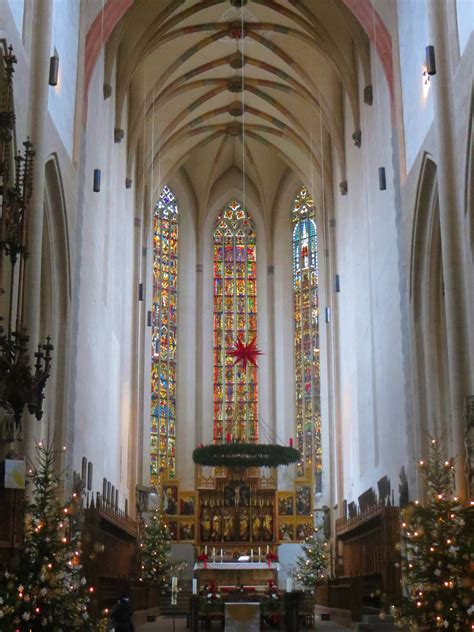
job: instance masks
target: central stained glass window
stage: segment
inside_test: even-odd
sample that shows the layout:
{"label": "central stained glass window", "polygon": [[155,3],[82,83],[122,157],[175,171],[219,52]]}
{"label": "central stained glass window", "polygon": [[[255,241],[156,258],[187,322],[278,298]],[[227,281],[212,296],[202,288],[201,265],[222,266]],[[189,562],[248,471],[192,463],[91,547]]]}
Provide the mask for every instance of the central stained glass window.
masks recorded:
{"label": "central stained glass window", "polygon": [[233,349],[237,338],[248,344],[257,334],[256,240],[255,227],[249,215],[237,200],[232,200],[221,212],[216,222],[213,238],[214,290],[214,441],[218,443],[223,442],[228,436],[246,441],[254,442],[258,441],[258,391],[257,368],[250,364],[245,370],[240,366],[234,365],[235,358],[227,354]]}
{"label": "central stained glass window", "polygon": [[158,483],[160,471],[167,470],[168,478],[176,478],[176,356],[177,330],[177,276],[178,254],[178,207],[173,194],[166,185],[162,191],[155,208],[153,222],[153,283],[151,401],[150,472],[150,484],[155,487]]}
{"label": "central stained glass window", "polygon": [[297,194],[292,207],[292,224],[294,308],[294,343],[296,383],[296,446],[303,457],[297,466],[297,476],[301,477],[305,475],[305,471],[309,466],[316,477],[316,491],[321,491],[321,472],[322,468],[321,449],[320,380],[319,315],[317,229],[314,203],[307,189],[303,187]]}

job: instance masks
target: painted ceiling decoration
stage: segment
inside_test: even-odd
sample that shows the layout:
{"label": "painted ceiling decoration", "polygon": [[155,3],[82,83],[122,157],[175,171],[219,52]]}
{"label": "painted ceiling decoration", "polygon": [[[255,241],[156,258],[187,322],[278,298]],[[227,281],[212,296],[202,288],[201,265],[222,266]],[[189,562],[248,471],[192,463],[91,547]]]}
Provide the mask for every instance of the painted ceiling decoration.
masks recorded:
{"label": "painted ceiling decoration", "polygon": [[[321,191],[332,192],[334,180],[342,183],[341,192],[346,192],[345,146],[352,141],[357,147],[361,141],[360,101],[371,105],[371,77],[369,40],[374,41],[391,94],[391,41],[388,32],[370,0],[335,0],[328,2],[300,0],[110,0],[105,5],[101,32],[105,43],[104,96],[115,100],[115,126],[117,142],[122,138],[121,130],[127,130],[124,140],[127,144],[127,178],[136,179],[136,189],[142,191],[153,182],[152,198],[163,183],[180,169],[184,169],[204,207],[220,178],[231,169],[241,170],[257,192],[263,209],[271,209],[278,192],[278,182],[290,171],[305,183],[314,182],[315,202],[321,206]],[[86,88],[100,50],[92,36],[97,34],[97,18],[86,40]]]}

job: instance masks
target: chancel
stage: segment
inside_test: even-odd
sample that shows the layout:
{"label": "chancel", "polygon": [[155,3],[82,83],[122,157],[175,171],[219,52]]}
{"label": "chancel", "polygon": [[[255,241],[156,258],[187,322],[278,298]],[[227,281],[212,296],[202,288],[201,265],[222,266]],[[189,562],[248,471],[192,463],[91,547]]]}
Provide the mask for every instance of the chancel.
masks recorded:
{"label": "chancel", "polygon": [[474,440],[474,264],[473,129],[474,3],[467,0],[0,0],[0,630],[96,631],[134,625],[136,631],[224,628],[228,631],[276,629],[467,630],[471,624]]}

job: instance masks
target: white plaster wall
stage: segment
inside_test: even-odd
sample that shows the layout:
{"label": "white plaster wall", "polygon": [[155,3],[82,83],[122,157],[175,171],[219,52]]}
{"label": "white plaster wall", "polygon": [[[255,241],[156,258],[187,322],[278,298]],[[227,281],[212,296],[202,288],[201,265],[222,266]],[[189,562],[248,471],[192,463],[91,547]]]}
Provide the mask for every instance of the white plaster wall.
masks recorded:
{"label": "white plaster wall", "polygon": [[18,31],[21,35],[23,31],[24,3],[24,0],[7,0],[16,25]]}
{"label": "white plaster wall", "polygon": [[[426,0],[403,0],[397,3],[399,51],[401,75],[403,115],[407,172],[411,169],[412,165],[433,120],[433,107],[432,96],[429,91],[427,96],[423,96],[423,68],[426,62],[425,47],[430,44],[428,27],[427,4]],[[373,106],[377,106],[376,98]]]}
{"label": "white plaster wall", "polygon": [[458,33],[460,53],[462,55],[466,47],[468,40],[472,33],[474,25],[474,4],[473,0],[456,0],[456,13]]}
{"label": "white plaster wall", "polygon": [[[131,419],[131,379],[134,363],[131,344],[133,338],[131,315],[137,307],[137,293],[133,278],[134,190],[125,188],[126,143],[115,144],[113,139],[114,97],[104,101],[102,93],[103,56],[98,61],[93,74],[89,94],[89,115],[86,132],[83,138],[83,161],[79,178],[79,196],[74,244],[73,268],[71,386],[69,414],[74,427],[74,466],[77,471],[83,456],[94,463],[94,488],[100,489],[102,478],[106,478],[118,489],[121,501],[129,495],[129,442],[136,439],[130,435]],[[96,167],[102,169],[101,190],[98,194],[92,191],[93,172]]]}
{"label": "white plaster wall", "polygon": [[[387,474],[396,489],[399,469],[406,461],[405,403],[400,302],[400,286],[395,202],[396,195],[393,164],[389,95],[383,72],[378,60],[374,57],[372,48],[371,62],[373,71],[374,106],[361,105],[362,125],[362,149],[355,148],[347,131],[346,136],[348,175],[348,196],[336,196],[337,271],[341,281],[341,290],[337,297],[339,312],[338,322],[330,325],[339,327],[339,342],[340,364],[339,381],[342,434],[338,437],[343,463],[343,499],[353,500],[370,486],[375,487],[378,479]],[[378,166],[386,168],[387,191],[378,190]],[[348,106],[345,102],[346,130],[350,130]]]}
{"label": "white plaster wall", "polygon": [[76,104],[76,84],[78,60],[79,27],[80,23],[80,0],[53,0],[52,40],[51,55],[57,50],[59,61],[58,85],[49,89],[48,104],[49,111],[68,153],[72,158],[75,108]]}

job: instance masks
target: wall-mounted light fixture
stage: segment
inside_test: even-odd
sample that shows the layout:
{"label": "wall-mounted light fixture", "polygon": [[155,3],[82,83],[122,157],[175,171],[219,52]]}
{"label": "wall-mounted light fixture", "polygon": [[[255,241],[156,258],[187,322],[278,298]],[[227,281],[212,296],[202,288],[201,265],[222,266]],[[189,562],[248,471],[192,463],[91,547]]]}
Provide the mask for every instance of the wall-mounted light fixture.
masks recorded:
{"label": "wall-mounted light fixture", "polygon": [[335,276],[335,290],[338,294],[340,291],[340,276],[341,275],[337,274]]}
{"label": "wall-mounted light fixture", "polygon": [[426,59],[426,68],[427,74],[431,76],[436,74],[436,70],[435,51],[434,46],[429,45],[425,47]]}
{"label": "wall-mounted light fixture", "polygon": [[93,180],[93,191],[96,192],[100,192],[101,186],[101,170],[99,169],[94,169]]}
{"label": "wall-mounted light fixture", "polygon": [[147,313],[147,326],[150,327],[152,326],[152,313],[153,312],[149,311]]}
{"label": "wall-mounted light fixture", "polygon": [[49,73],[49,85],[54,86],[58,85],[59,62],[59,56],[56,54],[50,58]]}
{"label": "wall-mounted light fixture", "polygon": [[378,170],[379,185],[379,189],[383,191],[386,190],[386,178],[385,167],[379,167]]}
{"label": "wall-mounted light fixture", "polygon": [[330,307],[325,307],[325,321],[326,323],[330,323],[331,313]]}
{"label": "wall-mounted light fixture", "polygon": [[138,290],[138,299],[139,301],[143,301],[144,299],[144,288],[143,283],[139,283]]}

